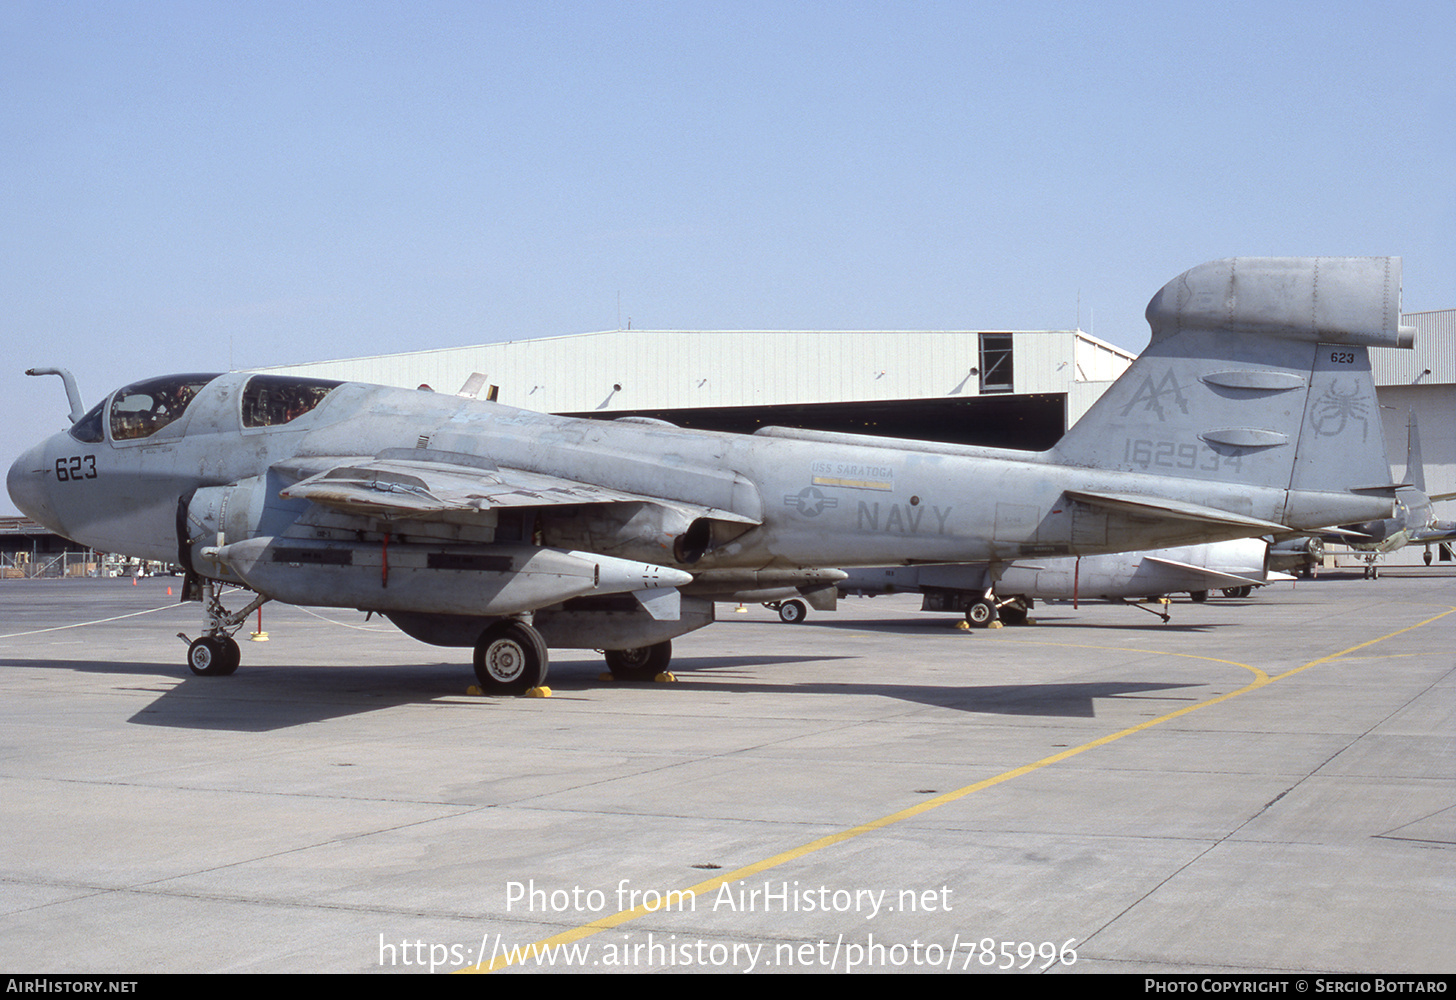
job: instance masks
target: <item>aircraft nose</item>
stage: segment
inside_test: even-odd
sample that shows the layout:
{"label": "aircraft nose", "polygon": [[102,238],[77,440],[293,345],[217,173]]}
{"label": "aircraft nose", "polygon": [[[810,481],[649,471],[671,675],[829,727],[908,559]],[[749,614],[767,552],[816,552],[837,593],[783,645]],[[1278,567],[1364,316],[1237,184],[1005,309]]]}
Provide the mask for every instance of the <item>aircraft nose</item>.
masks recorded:
{"label": "aircraft nose", "polygon": [[12,500],[21,512],[56,532],[62,533],[55,511],[48,501],[47,476],[48,470],[41,447],[36,446],[23,453],[11,466],[7,475],[7,489]]}

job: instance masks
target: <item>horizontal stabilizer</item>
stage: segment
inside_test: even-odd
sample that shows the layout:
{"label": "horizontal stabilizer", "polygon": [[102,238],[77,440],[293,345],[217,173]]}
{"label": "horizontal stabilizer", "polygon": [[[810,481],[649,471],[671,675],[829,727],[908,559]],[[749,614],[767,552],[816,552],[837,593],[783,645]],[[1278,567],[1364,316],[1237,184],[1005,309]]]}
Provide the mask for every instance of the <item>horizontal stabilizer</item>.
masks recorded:
{"label": "horizontal stabilizer", "polygon": [[1358,543],[1363,543],[1375,540],[1370,532],[1340,527],[1329,527],[1319,532],[1317,536],[1324,540],[1333,542]]}
{"label": "horizontal stabilizer", "polygon": [[1256,586],[1264,584],[1264,580],[1223,572],[1203,566],[1151,556],[1147,556],[1148,561],[1179,570],[1202,578],[1208,581],[1210,587],[1221,587]]}
{"label": "horizontal stabilizer", "polygon": [[1246,528],[1252,536],[1288,530],[1284,525],[1188,502],[1145,495],[1068,490],[1066,495],[1074,500],[1093,506],[1134,516],[1156,520],[1169,520]]}
{"label": "horizontal stabilizer", "polygon": [[1411,531],[1411,541],[1415,544],[1430,544],[1440,542],[1456,541],[1456,526],[1448,522],[1442,522],[1423,528]]}

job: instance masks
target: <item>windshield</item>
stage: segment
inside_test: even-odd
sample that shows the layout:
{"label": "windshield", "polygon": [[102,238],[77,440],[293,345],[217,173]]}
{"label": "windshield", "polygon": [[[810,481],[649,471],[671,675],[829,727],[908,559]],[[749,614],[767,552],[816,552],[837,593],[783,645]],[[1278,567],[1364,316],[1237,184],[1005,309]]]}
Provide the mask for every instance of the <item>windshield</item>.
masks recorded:
{"label": "windshield", "polygon": [[70,428],[70,434],[78,440],[87,443],[101,443],[104,439],[104,418],[106,407],[106,400],[104,399]]}

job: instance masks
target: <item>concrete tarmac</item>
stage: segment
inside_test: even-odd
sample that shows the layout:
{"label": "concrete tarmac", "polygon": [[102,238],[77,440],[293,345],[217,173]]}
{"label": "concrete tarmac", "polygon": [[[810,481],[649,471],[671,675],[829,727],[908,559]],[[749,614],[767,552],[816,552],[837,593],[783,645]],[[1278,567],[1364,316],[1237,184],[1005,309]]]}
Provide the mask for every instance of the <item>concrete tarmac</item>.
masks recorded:
{"label": "concrete tarmac", "polygon": [[1100,604],[1039,606],[1029,626],[962,632],[951,615],[918,612],[918,597],[851,599],[796,626],[757,606],[675,641],[674,683],[613,684],[591,651],[553,650],[550,699],[470,697],[469,651],[428,647],[358,612],[266,606],[267,643],[242,640],[242,667],[232,678],[191,677],[177,631],[198,634],[201,610],[164,594],[179,581],[0,581],[0,957],[11,972],[449,972],[494,961],[509,971],[970,971],[1177,973],[1451,973],[1456,959],[1456,576],[1392,569],[1377,582],[1345,577],[1271,586],[1247,598],[1174,603],[1169,625],[1138,609]]}

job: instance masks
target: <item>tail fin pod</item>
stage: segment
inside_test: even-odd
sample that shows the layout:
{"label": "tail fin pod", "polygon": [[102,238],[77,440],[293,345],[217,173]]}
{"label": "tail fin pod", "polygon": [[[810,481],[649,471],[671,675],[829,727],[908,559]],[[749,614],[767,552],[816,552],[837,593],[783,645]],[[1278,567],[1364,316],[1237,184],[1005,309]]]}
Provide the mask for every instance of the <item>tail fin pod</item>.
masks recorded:
{"label": "tail fin pod", "polygon": [[1399,326],[1400,258],[1232,258],[1197,266],[1165,285],[1151,300],[1146,313],[1153,335],[1146,351],[1054,448],[1056,459],[1068,464],[1305,492],[1349,494],[1354,506],[1370,506],[1369,490],[1389,486],[1389,473],[1367,351],[1367,346],[1412,346],[1413,330]]}
{"label": "tail fin pod", "polygon": [[1188,331],[1210,331],[1284,338],[1309,343],[1410,348],[1413,344],[1414,328],[1399,326],[1401,258],[1393,257],[1368,258],[1230,258],[1194,267],[1167,284],[1151,299],[1145,315],[1153,331],[1153,342]]}

